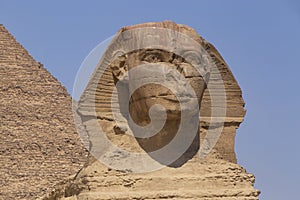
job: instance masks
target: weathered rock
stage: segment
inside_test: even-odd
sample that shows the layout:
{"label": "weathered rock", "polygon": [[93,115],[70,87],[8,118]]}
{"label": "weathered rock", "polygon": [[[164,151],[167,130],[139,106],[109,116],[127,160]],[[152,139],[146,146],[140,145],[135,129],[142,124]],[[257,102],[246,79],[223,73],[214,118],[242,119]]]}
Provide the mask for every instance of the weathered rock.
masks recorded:
{"label": "weathered rock", "polygon": [[[91,157],[86,166],[75,176],[59,184],[53,192],[42,198],[46,200],[59,199],[189,199],[258,200],[259,191],[253,188],[254,177],[237,164],[234,149],[234,141],[236,129],[242,121],[245,113],[241,91],[229,68],[215,48],[201,37],[190,27],[167,21],[159,23],[148,23],[122,28],[107,50],[97,67],[78,105],[78,110],[90,140],[92,152],[99,158],[103,156],[101,151],[109,150],[95,125],[100,125],[107,138],[116,145],[130,152],[146,153],[150,155],[153,151],[167,144],[173,137],[177,125],[182,119],[179,114],[181,110],[178,106],[178,101],[175,97],[173,92],[155,85],[150,85],[140,88],[134,92],[133,78],[144,79],[143,75],[147,75],[152,79],[159,76],[151,71],[154,63],[162,63],[178,70],[177,66],[183,66],[180,72],[186,80],[190,78],[192,88],[196,90],[194,100],[201,104],[200,113],[200,123],[197,115],[197,127],[193,128],[198,132],[190,146],[192,154],[188,154],[175,165],[165,162],[154,156],[150,157],[166,166],[154,172],[130,173],[136,166],[130,167],[123,170],[110,168]],[[128,53],[119,43],[118,37],[127,30],[133,30],[146,27],[161,27],[171,30],[170,35],[180,32],[192,38],[207,51],[216,67],[207,71],[203,68],[202,73],[198,74],[194,71],[188,70],[192,63],[172,53],[163,51],[159,48],[142,49]],[[158,103],[164,106],[167,112],[167,119],[166,124],[156,138],[136,139],[136,133],[129,121],[129,114],[138,125],[145,125],[156,119],[162,119],[161,112],[150,120],[148,114],[150,107]],[[200,146],[206,143],[205,139],[209,128],[219,128],[222,124],[212,124],[215,118],[211,112],[218,106],[226,107],[224,128],[216,145],[205,159],[200,159],[196,154]],[[137,35],[127,34],[120,37],[126,40],[133,39],[129,46],[137,46],[144,41],[139,31]],[[148,62],[146,70],[126,76],[126,71],[131,70],[144,61]],[[120,154],[117,150],[109,158],[113,162],[126,158],[128,154]],[[226,104],[218,103],[218,97],[216,104],[212,103],[212,96],[221,96],[225,91],[226,97]],[[193,109],[186,107],[188,120],[200,112],[190,114]],[[209,76],[208,90],[203,91]],[[120,88],[113,90],[117,83],[121,82]],[[126,112],[126,103],[129,104],[130,112]],[[134,163],[136,165],[145,165],[143,161]],[[113,56],[119,49],[122,55]],[[119,108],[120,112],[117,118],[114,114]],[[169,45],[163,42],[171,40],[161,40],[162,45]],[[100,66],[111,65],[105,69]],[[130,93],[133,93],[128,101],[123,99],[129,99]],[[132,131],[133,135],[125,134]],[[184,94],[189,98],[190,93]],[[122,121],[117,124],[115,120]],[[183,44],[184,47],[192,47]],[[175,74],[169,74],[172,78]],[[170,149],[176,152],[176,148]],[[151,37],[156,35],[147,34]],[[156,41],[150,39],[151,43]],[[164,36],[160,35],[158,39]]]}
{"label": "weathered rock", "polygon": [[253,188],[253,184],[255,179],[253,175],[246,172],[246,170],[236,164],[224,160],[218,159],[198,160],[194,158],[181,167],[177,168],[167,167],[157,171],[149,173],[141,173],[135,174],[118,171],[110,169],[97,161],[89,165],[85,168],[76,176],[62,182],[49,194],[40,199],[45,200],[82,200],[86,199],[91,200],[101,199],[106,200],[117,200],[141,199],[145,200],[156,199],[168,199],[181,200],[185,199],[218,200],[258,200],[259,191]]}
{"label": "weathered rock", "polygon": [[73,122],[71,98],[64,87],[39,63],[34,60],[27,52],[1,24],[0,26],[0,132],[0,199],[34,199],[46,193],[49,188],[62,180],[78,171],[86,160],[87,152],[81,143]]}

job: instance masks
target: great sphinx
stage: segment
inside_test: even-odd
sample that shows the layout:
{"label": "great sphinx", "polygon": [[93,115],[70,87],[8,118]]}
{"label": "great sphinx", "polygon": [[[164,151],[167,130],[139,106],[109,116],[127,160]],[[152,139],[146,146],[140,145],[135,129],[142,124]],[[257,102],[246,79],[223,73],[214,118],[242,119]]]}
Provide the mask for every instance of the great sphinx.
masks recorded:
{"label": "great sphinx", "polygon": [[90,159],[86,166],[72,179],[43,199],[52,199],[56,197],[72,197],[80,199],[88,198],[95,199],[159,199],[163,198],[184,199],[215,199],[221,195],[225,199],[257,199],[259,192],[253,188],[254,176],[248,173],[237,164],[234,148],[234,142],[236,131],[245,114],[244,105],[240,88],[228,66],[213,45],[204,40],[194,29],[185,25],[177,24],[171,21],[162,21],[135,25],[121,28],[113,38],[96,67],[85,90],[80,98],[75,114],[79,117],[84,128],[80,135],[87,137],[89,141]]}
{"label": "great sphinx", "polygon": [[[150,154],[170,143],[178,131],[180,124],[192,123],[183,127],[185,134],[184,138],[189,140],[189,147],[180,153],[187,159],[195,155],[199,149],[200,137],[205,138],[207,130],[222,127],[223,132],[216,136],[221,140],[215,150],[222,157],[233,162],[236,162],[233,145],[235,130],[241,121],[245,113],[243,107],[244,103],[241,96],[241,91],[228,67],[212,45],[208,43],[191,28],[184,25],[179,25],[173,22],[167,21],[159,23],[148,23],[122,28],[111,43],[95,70],[90,82],[80,100],[78,112],[85,122],[86,117],[98,119],[98,124],[104,122],[104,127],[108,126],[112,130],[104,130],[112,141],[124,147],[130,145],[130,149],[135,150],[140,149],[134,145],[136,139],[140,147]],[[216,115],[212,116],[213,106],[222,107]],[[223,119],[223,123],[219,120],[212,126],[211,121],[216,118]],[[206,146],[210,151],[214,144],[207,142]],[[175,151],[179,148],[174,146],[168,153]],[[136,137],[131,137],[126,134],[117,134],[122,132]],[[212,95],[214,95],[214,105],[212,105]],[[223,137],[228,145],[224,146]],[[185,120],[190,120],[190,122],[180,123]],[[112,125],[106,125],[107,120]],[[196,134],[187,135],[196,131]],[[94,140],[90,139],[92,146]],[[210,84],[208,90],[206,84]]]}

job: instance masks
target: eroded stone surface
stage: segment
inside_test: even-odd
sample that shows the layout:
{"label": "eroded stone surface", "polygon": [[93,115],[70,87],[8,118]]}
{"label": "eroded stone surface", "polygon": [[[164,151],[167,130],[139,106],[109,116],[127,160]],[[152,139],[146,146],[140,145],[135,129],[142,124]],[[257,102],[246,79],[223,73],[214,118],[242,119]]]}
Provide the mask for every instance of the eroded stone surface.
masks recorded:
{"label": "eroded stone surface", "polygon": [[147,200],[154,199],[168,199],[181,200],[185,199],[218,200],[258,200],[259,191],[253,188],[253,184],[255,179],[253,175],[246,172],[246,170],[236,164],[226,161],[218,159],[198,160],[195,158],[179,168],[173,168],[167,167],[151,173],[134,174],[110,169],[99,162],[95,162],[91,163],[76,176],[59,184],[52,193],[42,198],[44,200],[53,200],[57,199],[64,200],[82,200],[87,199],[92,200],[101,199],[105,200],[118,199],[143,199]]}

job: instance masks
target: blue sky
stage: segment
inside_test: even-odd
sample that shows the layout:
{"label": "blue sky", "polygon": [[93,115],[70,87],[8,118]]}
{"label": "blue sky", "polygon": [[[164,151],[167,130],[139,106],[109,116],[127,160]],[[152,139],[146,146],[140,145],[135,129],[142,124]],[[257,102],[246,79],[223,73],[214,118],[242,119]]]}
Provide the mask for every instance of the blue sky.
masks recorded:
{"label": "blue sky", "polygon": [[264,0],[240,1],[236,0],[170,1],[84,1],[8,1],[0,0],[0,21],[32,55],[35,59],[43,64],[67,89],[71,93],[76,73],[84,59],[92,49],[102,41],[115,34],[118,29],[123,26],[152,21],[172,20],[178,23],[186,24],[194,28],[207,40],[215,45],[231,68],[241,87],[246,104],[247,114],[244,122],[237,131],[236,148],[239,163],[256,176],[256,187],[262,191],[260,199],[270,200],[299,199],[300,179],[300,143],[300,105],[300,68],[299,64],[300,52],[300,3],[296,0]]}

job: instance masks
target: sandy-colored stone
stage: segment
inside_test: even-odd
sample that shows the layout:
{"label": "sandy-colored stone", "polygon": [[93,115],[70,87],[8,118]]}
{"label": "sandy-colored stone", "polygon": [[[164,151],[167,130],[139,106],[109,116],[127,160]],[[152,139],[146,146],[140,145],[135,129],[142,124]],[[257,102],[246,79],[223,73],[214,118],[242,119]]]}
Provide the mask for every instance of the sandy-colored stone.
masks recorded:
{"label": "sandy-colored stone", "polygon": [[[209,74],[209,83],[211,88],[213,88],[214,95],[222,94],[222,87],[225,87],[226,97],[226,117],[221,137],[214,148],[222,158],[235,163],[237,162],[234,150],[234,145],[236,130],[244,118],[245,112],[241,89],[240,88],[230,69],[214,46],[205,40],[200,36],[191,28],[185,25],[177,24],[167,21],[166,22],[156,23],[148,23],[125,27],[120,30],[119,34],[124,31],[136,28],[149,27],[158,27],[171,28],[189,36],[199,43],[209,54],[217,67],[215,70],[213,67]],[[99,77],[101,72],[103,74],[100,79],[91,78],[88,86],[81,98],[78,111],[83,116],[93,116],[94,105],[96,106],[97,118],[111,120],[113,120],[111,103],[116,104],[120,103],[116,94],[112,92],[115,85],[114,75],[116,77],[116,69],[114,72],[113,68],[108,68],[103,71],[100,68],[94,72],[94,77]],[[214,107],[211,103],[211,97],[209,91],[205,90],[202,98],[200,112],[200,136],[202,140],[205,136],[210,125],[212,117],[211,111]],[[223,82],[221,86],[218,80],[219,73],[221,75]],[[126,136],[122,135],[114,136],[115,140],[120,137],[124,140]],[[91,90],[97,86],[97,90],[95,96]],[[128,138],[125,140],[130,140],[132,144],[135,143],[135,139]],[[169,57],[167,53],[164,54],[165,60]],[[124,147],[118,142],[116,143],[122,147]],[[202,93],[200,92],[199,98],[201,98]],[[221,105],[215,104],[214,106],[219,106]],[[134,111],[132,114],[134,117]],[[199,89],[201,92],[201,87]]]}
{"label": "sandy-colored stone", "polygon": [[[45,200],[64,199],[64,200],[103,199],[189,199],[214,200],[258,200],[259,191],[253,188],[255,177],[240,166],[236,164],[236,158],[234,150],[234,141],[236,130],[243,119],[245,112],[241,91],[228,66],[215,48],[201,37],[190,27],[168,21],[156,23],[148,23],[122,28],[118,34],[127,30],[145,27],[162,27],[186,34],[202,45],[209,54],[221,75],[224,84],[226,95],[226,117],[222,133],[215,147],[205,159],[201,159],[194,153],[191,157],[187,156],[180,165],[167,165],[158,171],[139,173],[130,173],[130,169],[118,170],[109,168],[92,157],[83,169],[73,177],[60,183],[51,193],[41,198]],[[145,152],[150,154],[153,149],[163,146],[169,138],[168,134],[172,135],[177,122],[179,109],[171,92],[166,89],[155,86],[143,87],[134,94],[129,104],[131,114],[136,122],[143,125],[149,123],[149,119],[147,115],[149,108],[157,102],[165,106],[171,115],[163,133],[152,140],[141,141],[130,135],[124,134],[131,127],[126,125],[126,116],[123,124],[115,124],[112,112],[115,105],[122,107],[122,101],[113,89],[118,81],[124,82],[124,88],[129,87],[128,92],[130,92],[130,85],[132,80],[137,74],[125,78],[121,76],[129,69],[133,68],[142,61],[140,56],[146,53],[141,50],[120,57],[103,71],[100,66],[105,62],[105,58],[100,62],[79,102],[78,111],[89,136],[91,148],[99,147],[101,150],[101,144],[95,142],[98,136],[94,124],[98,123],[103,129],[110,141],[120,147],[130,152]],[[214,95],[221,95],[221,86],[218,80],[217,71],[212,70],[201,76],[192,71],[188,70],[190,64],[182,60],[178,62],[172,62],[173,55],[168,52],[163,52],[157,49],[145,50],[148,54],[146,61],[152,63],[163,62],[170,66],[182,65],[183,70],[181,72],[185,78],[196,78],[195,80],[191,79],[192,85],[197,94],[196,100],[201,103],[200,114],[200,121],[197,117],[199,131],[195,142],[190,145],[198,151],[206,134],[212,119],[211,110],[212,110],[211,97],[207,90],[203,91],[205,87],[203,80],[209,79],[208,83],[213,89]],[[113,51],[117,44],[112,43],[107,52]],[[146,72],[150,78],[157,76],[150,72]],[[118,156],[111,159],[119,160]],[[96,88],[95,93],[92,88]],[[97,76],[102,73],[102,76]],[[96,112],[95,117],[94,108]]]}
{"label": "sandy-colored stone", "polygon": [[49,194],[40,200],[87,200],[118,200],[141,199],[145,200],[162,199],[167,199],[182,200],[186,199],[217,200],[258,200],[259,191],[253,188],[253,184],[255,179],[253,175],[246,172],[246,170],[236,164],[224,160],[218,159],[199,160],[194,158],[179,168],[173,168],[167,167],[157,171],[149,173],[134,174],[110,169],[97,161],[91,163],[76,176],[62,182]]}
{"label": "sandy-colored stone", "polygon": [[[130,127],[125,119],[120,125],[115,123],[112,114],[115,105],[122,107],[122,102],[113,91],[117,81],[124,82],[125,87],[131,84],[131,78],[124,80],[121,75],[143,60],[152,63],[162,62],[170,67],[175,67],[191,84],[196,93],[195,100],[201,104],[197,136],[191,146],[193,151],[181,160],[180,165],[169,165],[157,171],[140,173],[132,173],[128,171],[111,169],[90,156],[87,162],[85,162],[87,153],[83,147],[74,126],[71,106],[72,102],[64,87],[39,63],[34,60],[28,53],[8,32],[4,27],[0,24],[0,121],[0,160],[2,165],[0,169],[0,199],[35,199],[52,200],[61,199],[65,200],[102,199],[166,199],[237,200],[258,200],[259,191],[253,188],[255,178],[236,163],[234,148],[235,133],[245,114],[244,105],[240,88],[228,66],[215,48],[195,32],[192,28],[169,21],[157,23],[147,23],[122,28],[118,34],[128,30],[145,27],[162,27],[188,35],[204,47],[211,57],[217,68],[201,75],[197,74],[188,62],[173,54],[156,49],[133,52],[124,57],[120,57],[108,68],[104,72],[100,80],[95,79],[100,72],[96,70],[78,105],[74,102],[73,107],[80,115],[75,116],[76,125],[86,146],[97,145],[93,140],[95,129],[89,125],[94,119],[100,124],[110,141],[120,147],[130,152],[144,152],[148,153],[163,146],[172,138],[173,130],[179,122],[178,106],[173,94],[168,89],[152,85],[140,89],[133,95],[133,99],[130,103],[130,113],[138,124],[145,124],[149,123],[148,111],[150,107],[156,103],[164,105],[170,114],[165,127],[160,134],[151,140],[138,140],[131,135],[125,134]],[[209,80],[208,84],[213,88],[214,96],[222,95],[221,86],[217,74],[217,69],[221,74],[226,93],[226,118],[222,133],[216,145],[205,159],[200,159],[196,154],[204,139],[211,123],[212,111],[211,97],[203,80]],[[97,115],[95,119],[92,112],[91,105],[95,105]],[[96,95],[93,97],[90,87],[96,86]],[[191,113],[192,109],[187,108],[187,113]]]}
{"label": "sandy-colored stone", "polygon": [[73,122],[72,109],[72,102],[71,98],[64,87],[39,63],[34,60],[28,53],[2,25],[0,25],[0,132],[0,199],[34,199],[46,193],[48,189],[62,180],[78,171],[86,160],[87,152],[81,143]]}

